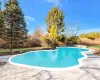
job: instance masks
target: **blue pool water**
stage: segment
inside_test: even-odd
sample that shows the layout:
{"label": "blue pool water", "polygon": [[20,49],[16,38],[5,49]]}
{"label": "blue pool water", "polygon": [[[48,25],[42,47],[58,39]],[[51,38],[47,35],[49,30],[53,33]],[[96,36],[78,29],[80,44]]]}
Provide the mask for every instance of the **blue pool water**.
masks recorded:
{"label": "blue pool water", "polygon": [[55,50],[48,50],[42,51],[44,50],[39,51],[27,52],[26,54],[18,55],[14,57],[11,58],[11,62],[15,63],[28,65],[31,66],[45,67],[50,68],[62,68],[74,66],[79,64],[78,59],[84,57],[81,53],[83,51],[87,51],[87,49],[75,48],[60,47],[59,47]]}

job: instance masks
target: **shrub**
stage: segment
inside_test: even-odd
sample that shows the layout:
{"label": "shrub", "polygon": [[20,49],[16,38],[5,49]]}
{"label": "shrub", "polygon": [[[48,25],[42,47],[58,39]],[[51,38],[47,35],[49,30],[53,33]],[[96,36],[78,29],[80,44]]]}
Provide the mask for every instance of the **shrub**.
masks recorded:
{"label": "shrub", "polygon": [[53,48],[57,46],[58,46],[58,44],[57,39],[53,37],[49,37],[49,35],[46,35],[42,37],[41,40],[41,45],[44,47],[53,47]]}
{"label": "shrub", "polygon": [[51,42],[50,41],[48,37],[48,35],[44,35],[46,36],[41,37],[40,42],[41,40],[41,45],[44,47],[49,47]]}
{"label": "shrub", "polygon": [[58,41],[65,42],[66,38],[66,36],[62,34],[62,36],[61,34],[58,38]]}
{"label": "shrub", "polygon": [[5,48],[3,49],[9,48],[9,45],[6,43],[8,42],[2,39],[0,39],[0,48]]}
{"label": "shrub", "polygon": [[41,42],[40,38],[43,36],[43,32],[41,28],[36,28],[36,29],[33,34],[33,35],[28,36],[28,39],[26,45],[29,47],[40,47],[41,46]]}
{"label": "shrub", "polygon": [[74,36],[67,38],[66,42],[67,40],[67,44],[76,44],[80,43],[81,40],[80,39],[78,36]]}
{"label": "shrub", "polygon": [[35,38],[36,37],[30,36],[29,35],[26,45],[28,47],[40,47],[41,45],[41,44],[40,40]]}
{"label": "shrub", "polygon": [[96,54],[100,56],[100,49],[96,51],[95,54]]}
{"label": "shrub", "polygon": [[81,33],[80,38],[85,38],[93,40],[99,38],[100,38],[100,33],[98,32],[92,32],[88,34],[82,34]]}
{"label": "shrub", "polygon": [[54,47],[58,46],[57,39],[58,36],[56,31],[55,26],[53,26],[48,30],[50,31],[49,34],[46,35],[41,38],[41,42],[42,46],[50,47]]}
{"label": "shrub", "polygon": [[56,47],[58,46],[58,40],[56,38],[52,37],[49,38],[51,42],[51,47],[55,48]]}

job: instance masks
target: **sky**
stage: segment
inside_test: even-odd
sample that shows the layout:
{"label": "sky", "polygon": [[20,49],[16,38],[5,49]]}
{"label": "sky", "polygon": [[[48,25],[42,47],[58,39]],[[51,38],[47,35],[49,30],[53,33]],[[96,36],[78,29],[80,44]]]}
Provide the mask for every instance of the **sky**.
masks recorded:
{"label": "sky", "polygon": [[[37,27],[41,27],[45,33],[46,31],[46,23],[45,19],[47,15],[49,10],[53,7],[55,6],[62,10],[64,13],[65,18],[64,19],[65,27],[69,27],[68,26],[73,24],[74,25],[80,25],[80,29],[79,34],[84,33],[94,32],[95,31],[100,32],[100,0],[19,0],[20,6],[21,7],[23,12],[25,16],[25,20],[27,24],[28,34],[32,34],[36,29]],[[3,2],[4,4],[4,0],[0,0]]]}

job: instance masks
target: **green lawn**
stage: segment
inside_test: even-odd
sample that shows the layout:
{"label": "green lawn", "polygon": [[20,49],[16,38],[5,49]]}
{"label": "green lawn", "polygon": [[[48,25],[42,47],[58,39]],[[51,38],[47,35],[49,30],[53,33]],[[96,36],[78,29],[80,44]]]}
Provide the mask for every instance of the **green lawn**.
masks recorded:
{"label": "green lawn", "polygon": [[90,48],[96,48],[100,49],[100,45],[96,46],[87,46]]}
{"label": "green lawn", "polygon": [[10,52],[10,50],[8,49],[1,49],[0,52]]}
{"label": "green lawn", "polygon": [[[37,48],[35,47],[33,48],[18,48],[12,50],[14,51],[18,51],[29,50]],[[10,49],[1,49],[0,52],[10,52]]]}

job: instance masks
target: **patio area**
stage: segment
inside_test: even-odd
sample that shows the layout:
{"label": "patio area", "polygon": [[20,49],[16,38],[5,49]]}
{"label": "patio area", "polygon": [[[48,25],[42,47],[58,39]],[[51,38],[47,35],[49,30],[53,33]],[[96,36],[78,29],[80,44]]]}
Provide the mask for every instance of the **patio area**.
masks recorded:
{"label": "patio area", "polygon": [[87,56],[88,54],[88,58],[84,60],[83,61],[84,65],[82,67],[71,70],[63,71],[52,71],[40,70],[29,68],[17,66],[9,64],[7,61],[4,61],[0,62],[0,80],[100,80],[100,57],[93,54],[88,53]]}

